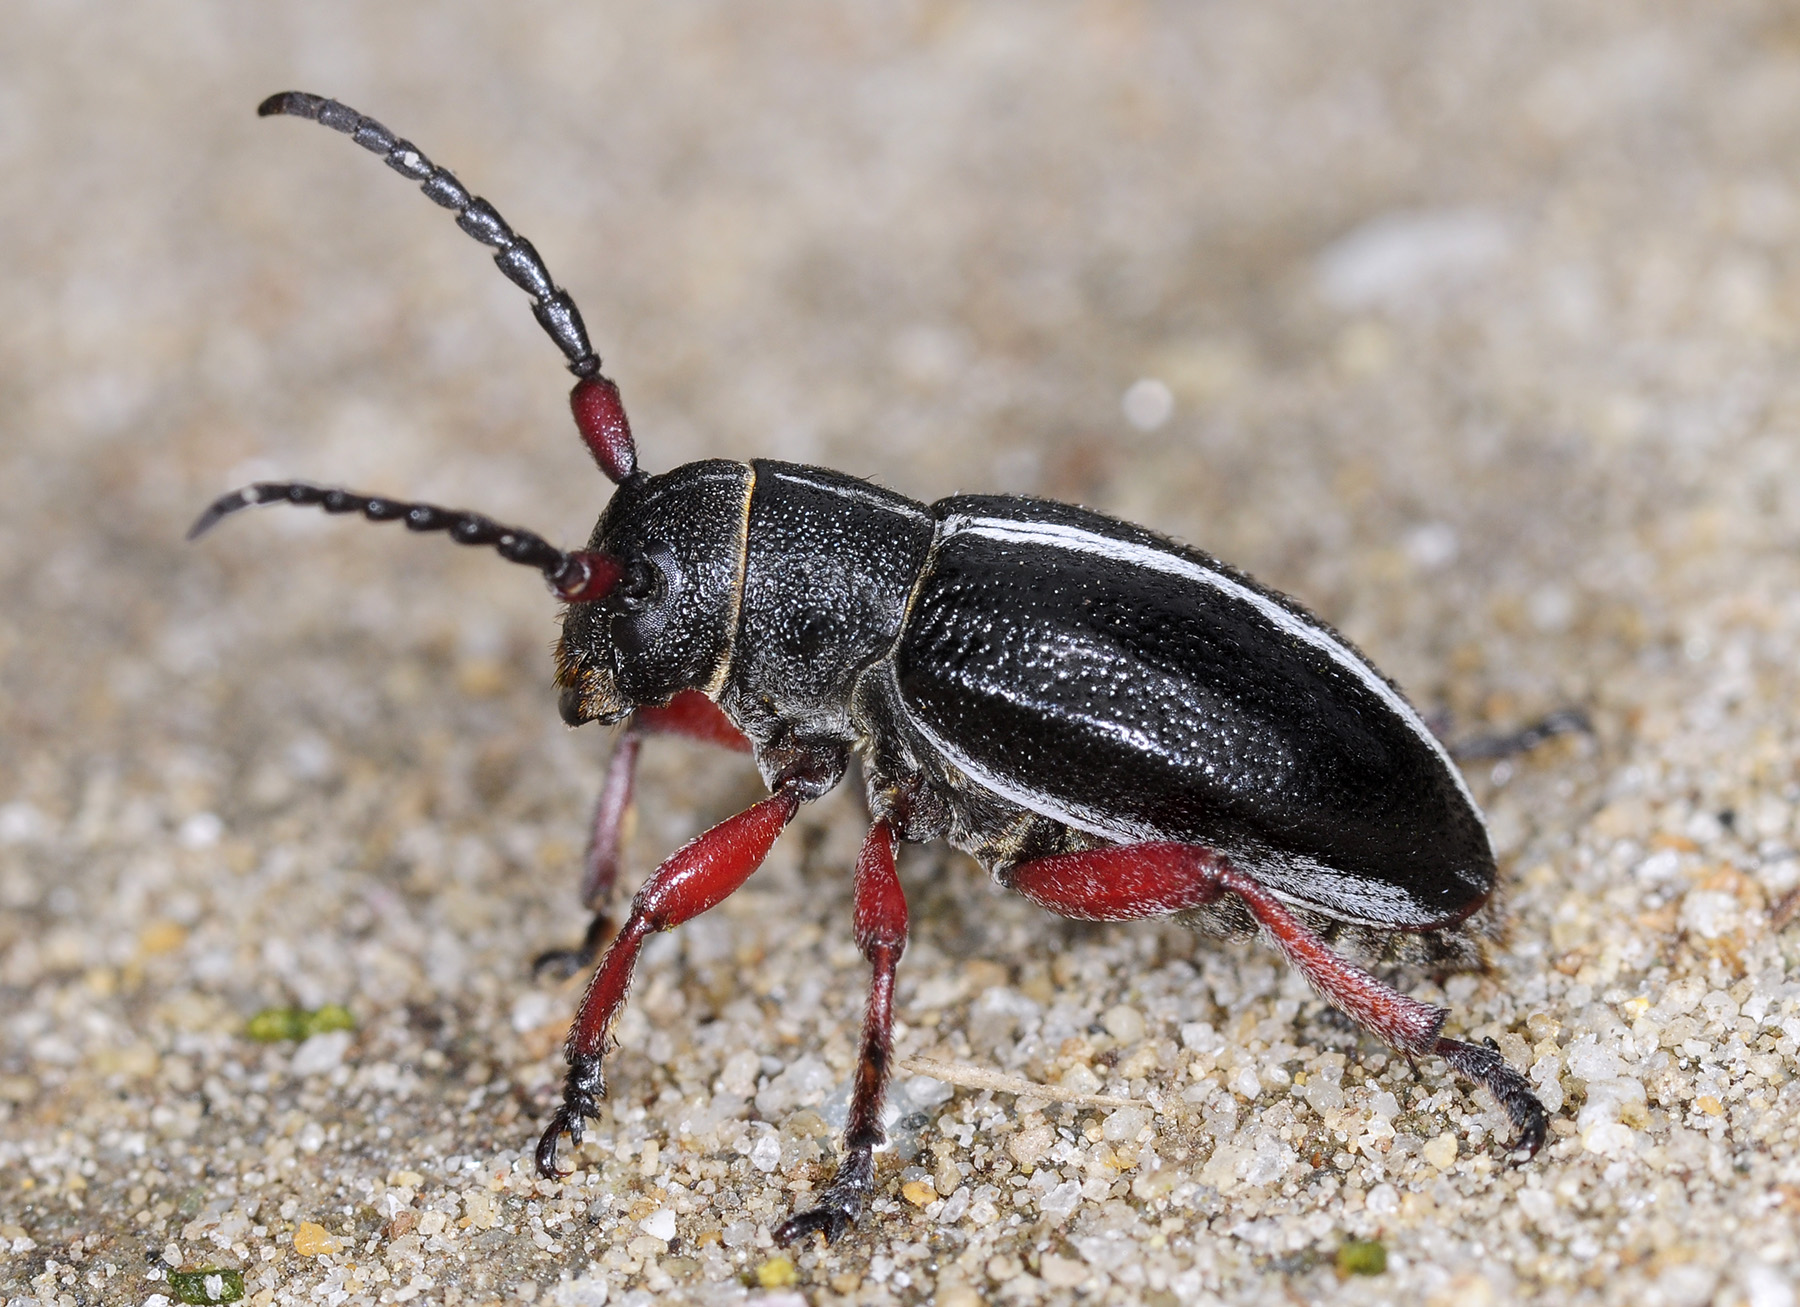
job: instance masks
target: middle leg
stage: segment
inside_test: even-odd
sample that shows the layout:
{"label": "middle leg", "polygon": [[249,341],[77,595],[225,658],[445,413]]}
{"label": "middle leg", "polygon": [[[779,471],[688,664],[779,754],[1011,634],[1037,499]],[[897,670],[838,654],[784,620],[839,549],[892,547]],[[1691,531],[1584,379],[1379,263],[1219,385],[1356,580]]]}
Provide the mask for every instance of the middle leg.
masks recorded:
{"label": "middle leg", "polygon": [[1515,1148],[1530,1156],[1544,1143],[1549,1117],[1522,1075],[1505,1063],[1491,1040],[1481,1046],[1440,1036],[1448,1012],[1403,995],[1338,954],[1296,918],[1262,884],[1210,849],[1175,843],[1145,843],[1056,855],[1018,865],[1007,875],[1010,886],[1059,915],[1091,920],[1126,920],[1165,915],[1207,905],[1226,893],[1235,894],[1250,910],[1275,946],[1324,998],[1391,1047],[1410,1055],[1441,1055],[1458,1073],[1487,1087],[1520,1132]]}
{"label": "middle leg", "polygon": [[844,1152],[835,1175],[815,1206],[788,1218],[773,1233],[777,1241],[788,1245],[817,1230],[832,1243],[860,1216],[874,1183],[874,1150],[886,1140],[881,1115],[891,1071],[894,985],[898,962],[906,944],[908,911],[895,866],[895,833],[886,818],[872,825],[859,856],[854,883],[856,944],[872,966],[858,1065],[844,1140]]}

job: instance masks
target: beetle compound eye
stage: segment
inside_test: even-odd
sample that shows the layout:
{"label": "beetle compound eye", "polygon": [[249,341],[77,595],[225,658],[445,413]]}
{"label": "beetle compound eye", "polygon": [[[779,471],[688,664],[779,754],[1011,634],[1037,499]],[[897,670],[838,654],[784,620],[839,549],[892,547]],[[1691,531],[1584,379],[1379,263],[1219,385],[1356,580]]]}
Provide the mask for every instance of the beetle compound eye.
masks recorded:
{"label": "beetle compound eye", "polygon": [[629,555],[617,586],[610,595],[616,604],[611,631],[616,646],[629,657],[640,657],[670,633],[687,586],[686,576],[674,553],[665,543],[653,542],[640,552]]}
{"label": "beetle compound eye", "polygon": [[625,570],[612,594],[617,597],[621,609],[627,613],[640,614],[664,605],[672,593],[680,591],[684,583],[684,573],[672,550],[665,543],[653,541],[643,552],[630,555],[624,564]]}
{"label": "beetle compound eye", "polygon": [[661,572],[648,557],[639,555],[630,561],[614,592],[623,607],[629,611],[638,611],[658,597],[664,588]]}

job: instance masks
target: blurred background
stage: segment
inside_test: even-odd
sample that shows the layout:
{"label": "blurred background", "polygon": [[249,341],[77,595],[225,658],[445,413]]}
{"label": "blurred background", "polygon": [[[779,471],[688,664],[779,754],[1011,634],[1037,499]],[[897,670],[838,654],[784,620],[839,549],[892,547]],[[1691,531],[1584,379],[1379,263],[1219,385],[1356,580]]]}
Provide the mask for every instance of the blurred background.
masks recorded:
{"label": "blurred background", "polygon": [[[240,1267],[250,1296],[416,1291],[451,1301],[765,1291],[836,1300],[1264,1297],[1274,1275],[1311,1296],[1793,1302],[1793,1013],[1777,910],[1795,884],[1800,545],[1800,15],[1783,3],[897,3],[884,6],[145,2],[106,10],[11,0],[0,64],[0,1192],[0,1298],[122,1302],[176,1292],[166,1267]],[[1464,1028],[1497,1035],[1562,1108],[1562,1134],[1531,1177],[1478,1167],[1467,1132],[1503,1132],[1484,1098],[1407,1099],[1393,1149],[1353,1145],[1387,1082],[1350,1080],[1329,1110],[1195,1066],[1183,1026],[1281,1018],[1242,1054],[1268,1085],[1357,1043],[1260,959],[1161,929],[1076,929],[989,894],[972,866],[937,850],[908,863],[919,931],[901,991],[912,1049],[1051,1079],[1120,1050],[1098,1014],[1134,1004],[1152,1070],[1113,1087],[1173,1104],[1153,1123],[1169,1190],[1137,1194],[1149,1163],[1064,1160],[1065,1177],[1113,1177],[1058,1220],[1028,1203],[990,1223],[894,1199],[859,1242],[775,1272],[765,1230],[811,1158],[799,1126],[772,1176],[734,1148],[822,1099],[847,1069],[863,970],[847,941],[855,796],[821,803],[721,921],[659,942],[645,977],[618,1074],[637,1116],[600,1125],[638,1198],[558,1197],[514,1165],[549,1105],[571,992],[531,982],[524,959],[575,932],[574,872],[608,741],[558,723],[548,661],[557,612],[530,575],[440,543],[297,511],[243,516],[194,547],[181,534],[209,498],[250,478],[292,476],[470,507],[575,543],[608,492],[570,429],[561,359],[482,252],[412,188],[333,132],[252,111],[288,87],[337,96],[415,141],[528,235],[581,306],[654,471],[694,458],[772,456],[840,468],[921,498],[988,489],[1071,499],[1191,541],[1295,595],[1355,639],[1425,709],[1473,732],[1580,703],[1598,732],[1472,775],[1500,847],[1515,918],[1493,977],[1449,981]],[[746,766],[664,741],[648,747],[631,875],[758,792]],[[664,1185],[691,1105],[731,1096],[727,1058],[744,1046],[752,1098],[689,1130],[718,1221]],[[355,1043],[261,1047],[242,1034],[259,1009],[349,1005]],[[1347,1232],[1389,1241],[1387,1280],[1334,1277],[1330,1251]],[[423,1267],[413,1203],[469,1236]],[[343,1245],[318,1257],[294,1251],[308,1219]],[[1442,1131],[1465,1141],[1453,1167],[1421,1159]],[[470,1175],[512,1204],[485,1227]],[[964,1038],[985,1000],[1004,1036]],[[985,1183],[935,1175],[939,1202]]]}

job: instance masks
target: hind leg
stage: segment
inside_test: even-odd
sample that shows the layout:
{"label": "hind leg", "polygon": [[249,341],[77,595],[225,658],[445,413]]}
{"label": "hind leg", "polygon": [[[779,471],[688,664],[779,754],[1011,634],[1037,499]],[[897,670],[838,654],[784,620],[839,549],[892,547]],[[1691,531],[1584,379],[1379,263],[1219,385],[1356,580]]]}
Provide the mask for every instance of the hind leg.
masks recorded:
{"label": "hind leg", "polygon": [[1521,729],[1507,733],[1472,736],[1446,742],[1446,748],[1454,759],[1465,762],[1501,760],[1534,749],[1555,736],[1574,733],[1592,734],[1593,727],[1585,711],[1575,706],[1556,711]]}
{"label": "hind leg", "polygon": [[1448,1012],[1407,997],[1334,952],[1257,881],[1208,848],[1173,843],[1147,843],[1057,855],[1018,865],[1004,877],[1010,886],[1047,909],[1071,918],[1111,921],[1161,916],[1207,905],[1230,892],[1253,913],[1267,938],[1325,999],[1392,1048],[1411,1055],[1441,1055],[1458,1073],[1487,1087],[1520,1132],[1514,1148],[1529,1157],[1542,1147],[1549,1117],[1523,1077],[1501,1059],[1495,1044],[1476,1045],[1439,1035]]}
{"label": "hind leg", "polygon": [[898,963],[906,942],[908,919],[907,906],[895,867],[895,834],[886,819],[872,826],[858,859],[854,885],[856,943],[872,968],[855,1084],[845,1132],[843,1156],[832,1181],[814,1207],[789,1217],[773,1234],[780,1243],[792,1243],[817,1230],[833,1242],[860,1216],[874,1185],[874,1150],[886,1140],[880,1116],[891,1071],[894,982]]}

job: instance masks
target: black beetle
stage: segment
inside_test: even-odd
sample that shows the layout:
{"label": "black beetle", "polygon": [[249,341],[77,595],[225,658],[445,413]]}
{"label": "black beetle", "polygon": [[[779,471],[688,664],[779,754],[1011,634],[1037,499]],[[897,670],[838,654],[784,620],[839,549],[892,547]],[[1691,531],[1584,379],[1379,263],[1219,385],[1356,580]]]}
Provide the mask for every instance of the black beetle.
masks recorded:
{"label": "black beetle", "polygon": [[894,974],[906,941],[907,907],[895,872],[894,843],[947,838],[1005,886],[1064,916],[1105,921],[1171,915],[1231,933],[1258,929],[1334,1006],[1401,1053],[1438,1056],[1492,1092],[1520,1132],[1516,1147],[1530,1156],[1546,1137],[1546,1110],[1496,1048],[1440,1037],[1447,1011],[1405,997],[1331,950],[1329,940],[1415,940],[1414,954],[1471,957],[1470,919],[1491,897],[1497,868],[1483,819],[1449,754],[1397,689],[1339,634],[1298,605],[1202,553],[1091,511],[1018,496],[958,496],[926,506],[839,472],[764,460],[695,462],[656,477],[641,472],[617,387],[602,375],[576,307],[532,248],[487,204],[385,127],[332,100],[294,91],[270,97],[258,113],[304,116],[351,136],[447,209],[534,301],[534,312],[578,378],[570,399],[581,437],[616,489],[585,550],[569,552],[475,514],[293,483],[260,483],[221,497],[193,525],[192,539],[238,508],[299,503],[440,531],[540,569],[568,607],[556,661],[565,721],[627,723],[597,805],[582,894],[593,918],[583,947],[539,960],[569,970],[590,963],[603,940],[639,740],[645,732],[670,731],[750,750],[773,795],[693,839],[648,877],[595,972],[569,1036],[563,1102],[536,1150],[539,1172],[554,1177],[560,1135],[579,1141],[603,1091],[602,1059],[644,939],[715,906],[748,879],[802,803],[828,792],[859,759],[873,822],[855,870],[855,935],[873,972],[842,1160],[821,1201],[777,1229],[784,1242],[817,1230],[834,1239],[859,1216],[871,1191],[890,1059]]}

